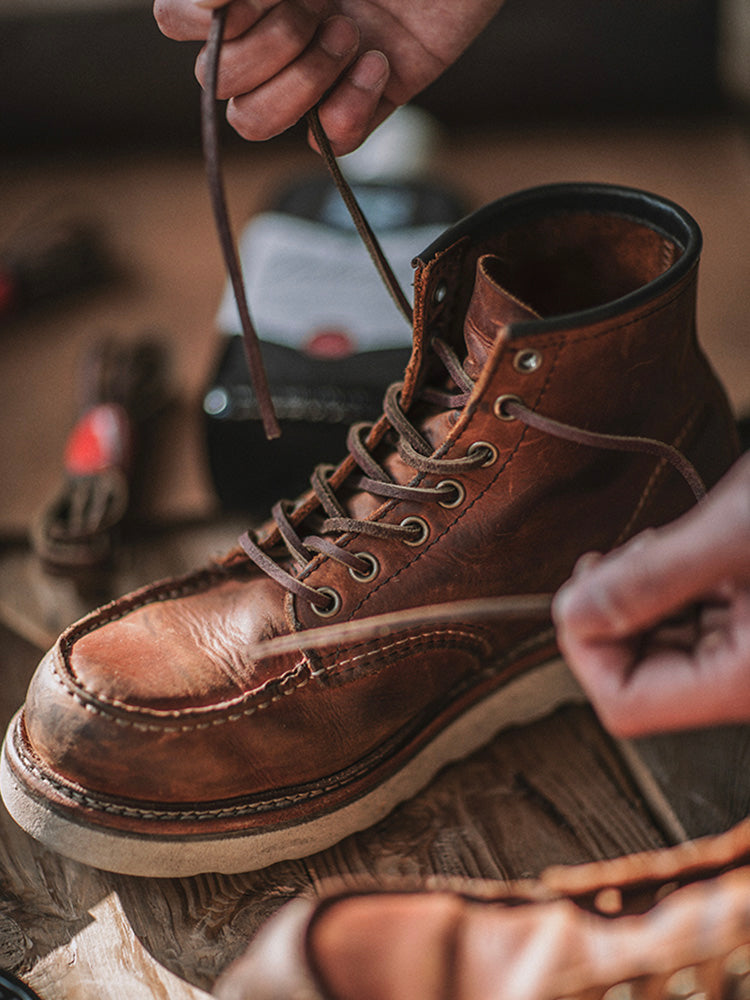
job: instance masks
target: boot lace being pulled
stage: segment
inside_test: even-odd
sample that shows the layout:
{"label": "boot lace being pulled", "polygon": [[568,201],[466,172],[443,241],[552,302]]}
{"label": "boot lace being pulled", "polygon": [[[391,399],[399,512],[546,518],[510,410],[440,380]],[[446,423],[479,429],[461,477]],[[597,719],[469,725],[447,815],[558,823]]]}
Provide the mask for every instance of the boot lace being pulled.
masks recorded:
{"label": "boot lace being pulled", "polygon": [[[287,590],[308,601],[321,618],[337,614],[341,598],[331,588],[310,586],[297,576],[317,555],[324,555],[347,567],[354,578],[366,582],[378,573],[378,564],[370,553],[349,551],[341,542],[351,535],[399,539],[407,545],[420,545],[429,530],[424,520],[412,514],[398,523],[350,517],[330,480],[335,467],[319,464],[311,476],[311,486],[318,505],[316,511],[295,519],[296,505],[283,500],[275,504],[271,514],[285,552],[275,558],[251,530],[238,539],[242,550],[257,567]],[[356,470],[345,478],[346,486],[382,499],[458,506],[465,492],[456,476],[485,464],[495,448],[478,442],[462,458],[439,458],[400,405],[401,382],[386,390],[383,415],[397,437],[396,450],[402,461],[416,472],[409,484],[396,483],[374,455],[368,440],[373,424],[357,423],[350,428],[346,445]],[[249,372],[267,438],[281,435],[262,360],[258,336],[250,317],[238,255],[230,227],[220,165],[216,103],[216,84],[226,8],[215,9],[207,45],[207,80],[202,99],[202,134],[209,188],[222,252],[238,309]],[[550,620],[551,593],[480,598],[402,610],[259,641],[249,652],[260,657],[303,648],[322,648],[344,641],[379,637],[397,628],[472,617],[534,617]],[[684,478],[698,501],[705,497],[705,488],[694,466],[676,448],[652,438],[597,433],[568,425],[527,408],[521,400],[510,395],[497,401],[504,419],[516,420],[545,433],[585,446],[650,454],[672,465]],[[307,114],[308,126],[357,229],[389,293],[407,321],[412,322],[412,310],[372,230],[340,170],[315,108]],[[448,410],[462,410],[475,384],[447,343],[435,338],[431,343],[458,391],[425,386],[415,400]],[[424,476],[445,476],[433,486],[420,485]]]}

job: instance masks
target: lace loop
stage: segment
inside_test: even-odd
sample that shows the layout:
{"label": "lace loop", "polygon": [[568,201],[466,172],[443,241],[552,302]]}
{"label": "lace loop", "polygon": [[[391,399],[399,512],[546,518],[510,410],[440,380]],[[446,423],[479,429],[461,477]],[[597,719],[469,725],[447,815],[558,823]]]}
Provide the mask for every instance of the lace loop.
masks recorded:
{"label": "lace loop", "polygon": [[326,608],[329,604],[329,599],[317,590],[305,584],[286,570],[267,554],[256,542],[248,530],[239,537],[239,545],[259,569],[285,589],[307,600],[317,608]]}

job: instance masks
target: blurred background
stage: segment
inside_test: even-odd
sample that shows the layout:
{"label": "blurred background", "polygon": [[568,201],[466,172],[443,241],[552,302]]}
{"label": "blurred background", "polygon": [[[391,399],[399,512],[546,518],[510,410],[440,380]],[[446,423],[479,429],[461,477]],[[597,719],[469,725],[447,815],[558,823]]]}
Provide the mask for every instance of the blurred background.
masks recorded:
{"label": "blurred background", "polygon": [[[480,127],[505,121],[521,124],[552,118],[712,114],[736,100],[750,100],[750,5],[744,0],[508,0],[498,16],[462,59],[417,101],[450,127]],[[169,43],[156,29],[147,0],[0,0],[0,63],[4,82],[0,91],[1,142],[6,149],[28,149],[79,143],[154,144],[194,143],[196,126],[195,84],[191,73],[196,45]]]}

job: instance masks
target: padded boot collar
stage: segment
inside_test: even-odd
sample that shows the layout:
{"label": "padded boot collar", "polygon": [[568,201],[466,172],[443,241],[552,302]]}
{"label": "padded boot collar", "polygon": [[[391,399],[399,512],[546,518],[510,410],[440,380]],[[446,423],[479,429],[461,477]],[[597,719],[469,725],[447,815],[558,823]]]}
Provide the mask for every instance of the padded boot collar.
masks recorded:
{"label": "padded boot collar", "polygon": [[[624,294],[599,304],[523,324],[523,335],[559,330],[600,322],[645,304],[679,282],[697,263],[702,247],[701,232],[696,222],[686,211],[667,199],[631,188],[605,184],[581,183],[563,183],[532,188],[497,200],[458,222],[415,258],[415,268],[430,272],[436,262],[459,252],[462,259],[462,269],[468,268],[472,276],[477,258],[500,240],[503,234],[559,216],[583,215],[610,216],[650,229],[674,247],[674,258],[659,275]],[[460,282],[446,289],[445,295],[460,294]],[[442,296],[430,282],[432,295]]]}

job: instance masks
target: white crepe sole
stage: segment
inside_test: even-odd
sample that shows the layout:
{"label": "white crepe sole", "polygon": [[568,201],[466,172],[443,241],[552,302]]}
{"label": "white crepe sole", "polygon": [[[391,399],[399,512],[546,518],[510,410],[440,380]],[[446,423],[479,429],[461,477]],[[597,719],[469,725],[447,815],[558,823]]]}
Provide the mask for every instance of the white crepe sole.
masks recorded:
{"label": "white crepe sole", "polygon": [[10,726],[0,765],[0,793],[12,817],[31,836],[65,856],[101,869],[131,875],[155,877],[182,877],[213,871],[228,874],[260,869],[280,861],[308,856],[335,844],[348,835],[374,825],[400,803],[414,796],[446,765],[470,755],[505,727],[535,721],[565,703],[585,701],[585,695],[561,659],[555,659],[514,679],[458,717],[415,755],[404,767],[367,794],[324,815],[294,825],[275,829],[206,836],[161,836],[119,832],[70,820],[26,789],[16,778],[8,761],[12,731],[18,719]]}

